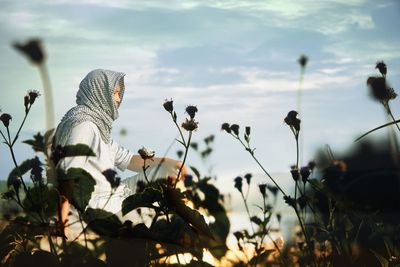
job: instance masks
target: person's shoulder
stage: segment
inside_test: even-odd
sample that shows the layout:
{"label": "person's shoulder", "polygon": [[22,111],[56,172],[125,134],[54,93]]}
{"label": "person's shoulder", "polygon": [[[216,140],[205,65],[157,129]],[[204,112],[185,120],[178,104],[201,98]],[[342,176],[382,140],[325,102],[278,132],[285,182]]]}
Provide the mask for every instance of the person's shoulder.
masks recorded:
{"label": "person's shoulder", "polygon": [[97,133],[98,129],[97,126],[91,121],[87,120],[82,122],[81,122],[75,125],[72,129],[75,131],[96,131]]}
{"label": "person's shoulder", "polygon": [[96,125],[92,122],[87,120],[88,121],[79,122],[81,123],[75,125],[71,130],[71,136],[74,139],[78,138],[79,139],[83,137],[95,136],[99,135],[99,131]]}

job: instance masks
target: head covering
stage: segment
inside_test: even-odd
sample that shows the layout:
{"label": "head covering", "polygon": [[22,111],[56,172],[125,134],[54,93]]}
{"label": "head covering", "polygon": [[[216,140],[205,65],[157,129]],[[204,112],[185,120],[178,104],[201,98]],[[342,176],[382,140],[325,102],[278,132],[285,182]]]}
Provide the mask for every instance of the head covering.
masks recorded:
{"label": "head covering", "polygon": [[71,109],[65,114],[57,128],[55,138],[56,144],[60,144],[65,145],[73,127],[85,121],[91,121],[97,126],[100,132],[102,140],[106,143],[110,143],[110,135],[113,121],[118,118],[118,107],[115,103],[113,95],[117,85],[120,85],[121,92],[120,95],[121,102],[124,94],[124,73],[101,69],[97,69],[88,73],[86,77],[81,82],[76,97],[76,101],[77,105]]}

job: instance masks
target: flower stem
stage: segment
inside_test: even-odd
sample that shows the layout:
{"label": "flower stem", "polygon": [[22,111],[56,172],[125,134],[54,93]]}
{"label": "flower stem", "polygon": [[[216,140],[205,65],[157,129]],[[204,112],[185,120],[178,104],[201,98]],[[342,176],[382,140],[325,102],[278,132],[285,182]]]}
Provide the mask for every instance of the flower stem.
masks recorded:
{"label": "flower stem", "polygon": [[398,124],[396,123],[396,119],[394,117],[390,108],[389,104],[387,104],[386,107],[388,113],[392,119],[400,133],[400,128]]}
{"label": "flower stem", "polygon": [[245,148],[250,154],[252,157],[263,171],[271,180],[281,193],[285,196],[287,196],[285,192],[282,189],[276,182],[272,177],[266,170],[254,155],[254,154],[250,147],[245,145],[242,140],[238,137],[234,135],[231,132],[231,135],[239,141]]}
{"label": "flower stem", "polygon": [[[185,142],[185,150],[184,157],[182,163],[178,172],[176,180],[178,181],[182,172],[182,170],[186,161],[187,156],[190,145],[192,135],[192,131],[189,131],[189,135],[187,145]],[[175,187],[177,183],[175,183],[174,186]]]}
{"label": "flower stem", "polygon": [[17,140],[19,136],[21,130],[25,122],[30,110],[32,105],[31,104],[28,108],[27,112],[26,112],[22,122],[11,144],[11,138],[10,141],[10,145],[13,146]]}
{"label": "flower stem", "polygon": [[170,113],[172,118],[174,122],[174,123],[176,126],[182,139],[183,144],[186,144],[184,136],[182,132],[182,131],[177,123],[176,119],[172,113],[171,111]]}

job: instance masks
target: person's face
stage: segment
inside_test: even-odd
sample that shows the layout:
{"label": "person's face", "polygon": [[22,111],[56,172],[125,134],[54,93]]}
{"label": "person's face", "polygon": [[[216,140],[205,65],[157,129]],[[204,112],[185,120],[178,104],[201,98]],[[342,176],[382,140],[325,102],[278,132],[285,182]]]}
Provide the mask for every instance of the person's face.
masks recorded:
{"label": "person's face", "polygon": [[113,93],[115,103],[117,107],[119,107],[121,102],[121,90],[120,85],[117,85],[116,90],[115,88],[114,95]]}

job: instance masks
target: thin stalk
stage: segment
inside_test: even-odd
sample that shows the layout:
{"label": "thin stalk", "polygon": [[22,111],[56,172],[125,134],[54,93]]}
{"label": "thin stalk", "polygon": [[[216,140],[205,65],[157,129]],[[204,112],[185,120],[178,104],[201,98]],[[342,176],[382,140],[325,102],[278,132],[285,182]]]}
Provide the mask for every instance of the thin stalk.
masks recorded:
{"label": "thin stalk", "polygon": [[240,138],[236,136],[231,133],[230,133],[233,137],[237,139],[246,149],[249,152],[252,157],[263,171],[271,180],[281,193],[285,196],[287,196],[285,192],[282,189],[276,182],[272,177],[266,170],[254,155],[255,154],[251,151],[250,147],[246,146]]}
{"label": "thin stalk", "polygon": [[388,103],[386,106],[385,104],[386,109],[388,113],[392,119],[394,123],[399,131],[400,133],[400,128],[396,121],[396,120],[393,115],[389,105]]}
{"label": "thin stalk", "polygon": [[[187,156],[190,145],[192,135],[192,131],[189,131],[189,134],[188,141],[189,142],[185,143],[185,148],[184,157],[182,163],[182,164],[178,172],[177,177],[176,179],[179,180],[179,178],[182,172],[182,170],[186,161]],[[174,186],[175,187],[177,183],[175,183]]]}
{"label": "thin stalk", "polygon": [[[34,202],[32,198],[24,181],[21,174],[17,163],[16,160],[14,152],[12,146],[9,145],[9,149],[12,156],[12,159],[15,166],[17,170],[19,178],[21,179],[21,182],[23,186],[29,200],[31,201],[32,205],[34,205]],[[41,215],[39,213],[39,217],[42,219]]]}
{"label": "thin stalk", "polygon": [[177,123],[177,122],[173,114],[172,113],[171,111],[170,113],[172,118],[174,122],[174,123],[176,126],[178,130],[184,144],[186,144],[184,136],[182,132],[182,131]]}
{"label": "thin stalk", "polygon": [[255,235],[255,231],[253,225],[251,221],[251,217],[247,203],[247,202],[245,198],[243,193],[241,192],[240,192],[245,205],[246,211],[250,221],[250,225],[253,233],[253,235]]}
{"label": "thin stalk", "polygon": [[295,213],[297,217],[301,228],[303,233],[306,240],[307,245],[311,258],[312,256],[314,266],[318,266],[315,260],[311,246],[311,243],[307,234],[303,223],[300,217],[299,213],[297,209],[298,208],[294,206]]}
{"label": "thin stalk", "polygon": [[10,145],[13,146],[18,138],[21,130],[25,122],[30,110],[32,106],[33,105],[29,105],[29,106],[21,124],[11,144],[11,138],[10,141]]}

